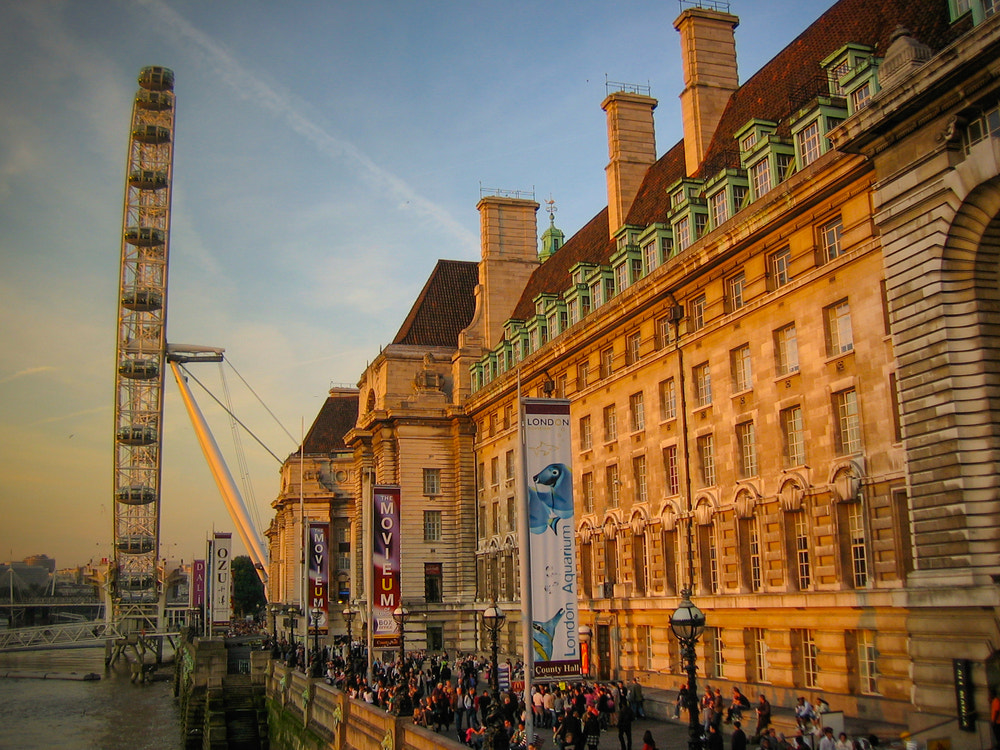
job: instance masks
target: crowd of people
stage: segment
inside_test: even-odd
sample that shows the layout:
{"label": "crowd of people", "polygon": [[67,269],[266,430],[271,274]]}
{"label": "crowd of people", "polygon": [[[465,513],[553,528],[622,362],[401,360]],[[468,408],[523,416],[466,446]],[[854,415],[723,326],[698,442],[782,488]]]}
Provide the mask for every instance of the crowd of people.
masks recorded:
{"label": "crowd of people", "polygon": [[[597,747],[602,732],[616,731],[621,750],[633,750],[632,726],[635,719],[645,717],[643,687],[639,680],[598,683],[587,682],[533,685],[529,706],[524,702],[520,691],[502,690],[494,700],[491,684],[491,662],[482,655],[462,654],[455,660],[417,650],[393,661],[373,660],[369,680],[367,658],[356,645],[346,657],[339,648],[324,647],[314,654],[303,644],[281,640],[264,645],[289,667],[318,676],[355,698],[397,715],[412,717],[415,724],[443,734],[451,734],[459,742],[473,748],[487,750],[498,747],[525,750],[538,746],[527,737],[526,720],[530,710],[536,739],[550,730],[557,750],[585,750]],[[724,699],[720,688],[707,686],[698,702],[704,745],[708,750],[725,750],[722,724],[732,725],[731,750],[745,750],[755,744],[762,750],[871,750],[878,742],[874,737],[853,739],[824,725],[822,716],[830,707],[821,698],[815,706],[801,696],[794,710],[798,728],[790,737],[772,727],[772,706],[761,693],[754,704],[735,686],[728,700]],[[673,718],[679,719],[688,702],[688,687],[683,683],[679,686]],[[641,750],[658,750],[651,730],[644,731]],[[507,674],[520,676],[521,665],[507,662]],[[745,721],[756,718],[752,735],[742,729]],[[502,738],[495,739],[490,732],[502,733]]]}

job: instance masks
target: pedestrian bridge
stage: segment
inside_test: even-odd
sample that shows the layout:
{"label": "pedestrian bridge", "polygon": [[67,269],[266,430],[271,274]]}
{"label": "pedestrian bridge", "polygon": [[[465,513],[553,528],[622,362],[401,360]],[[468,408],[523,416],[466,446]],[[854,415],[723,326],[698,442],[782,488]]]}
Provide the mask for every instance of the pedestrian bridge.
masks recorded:
{"label": "pedestrian bridge", "polygon": [[7,652],[104,646],[107,640],[122,637],[115,624],[104,620],[55,625],[47,625],[5,630],[0,630],[0,652]]}

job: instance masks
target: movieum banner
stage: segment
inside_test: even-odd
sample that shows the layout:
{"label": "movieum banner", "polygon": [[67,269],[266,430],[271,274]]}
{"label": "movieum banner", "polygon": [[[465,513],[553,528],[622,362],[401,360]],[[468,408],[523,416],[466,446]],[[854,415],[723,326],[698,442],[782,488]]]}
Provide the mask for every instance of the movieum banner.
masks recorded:
{"label": "movieum banner", "polygon": [[318,623],[312,626],[324,631],[328,626],[329,604],[329,523],[311,522],[309,526],[308,571],[310,590],[308,600],[310,623],[314,609],[322,611]]}
{"label": "movieum banner", "polygon": [[398,627],[392,616],[393,611],[401,605],[400,568],[400,488],[396,486],[375,486],[373,493],[373,537],[372,541],[373,589],[372,612],[373,624],[372,635],[375,648],[399,645]]}

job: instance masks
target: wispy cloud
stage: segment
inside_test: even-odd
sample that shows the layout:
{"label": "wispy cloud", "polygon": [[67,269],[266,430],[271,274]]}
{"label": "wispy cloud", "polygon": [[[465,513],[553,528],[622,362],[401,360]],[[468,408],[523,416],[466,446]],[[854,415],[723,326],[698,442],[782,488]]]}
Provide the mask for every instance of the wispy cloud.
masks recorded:
{"label": "wispy cloud", "polygon": [[158,14],[163,23],[185,41],[196,46],[218,73],[241,97],[257,103],[273,116],[286,122],[292,130],[302,136],[322,153],[334,160],[348,159],[361,168],[360,173],[369,183],[397,202],[430,219],[463,244],[478,245],[478,239],[451,216],[447,210],[422,196],[401,178],[375,162],[352,143],[327,131],[307,113],[308,107],[292,94],[265,83],[220,43],[195,27],[162,0],[144,0],[144,4]]}
{"label": "wispy cloud", "polygon": [[27,368],[3,377],[0,377],[0,385],[2,385],[12,381],[32,376],[46,372],[55,371],[57,368],[53,366],[39,366],[37,367]]}

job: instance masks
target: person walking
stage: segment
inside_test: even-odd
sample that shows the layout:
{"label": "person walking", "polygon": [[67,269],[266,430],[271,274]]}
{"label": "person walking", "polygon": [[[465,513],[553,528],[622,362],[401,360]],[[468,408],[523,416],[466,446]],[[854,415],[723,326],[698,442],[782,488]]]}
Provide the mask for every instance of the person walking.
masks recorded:
{"label": "person walking", "polygon": [[644,733],[643,738],[643,743],[642,750],[658,750],[654,739],[651,730],[647,729]]}
{"label": "person walking", "polygon": [[747,750],[747,736],[741,727],[741,722],[737,720],[733,722],[734,729],[731,740],[731,750]]}
{"label": "person walking", "polygon": [[621,750],[632,750],[632,726],[634,718],[634,713],[628,701],[623,701],[618,716],[618,736]]}

